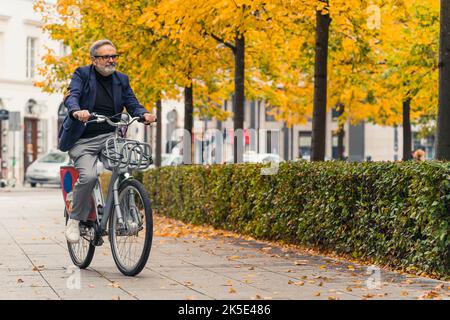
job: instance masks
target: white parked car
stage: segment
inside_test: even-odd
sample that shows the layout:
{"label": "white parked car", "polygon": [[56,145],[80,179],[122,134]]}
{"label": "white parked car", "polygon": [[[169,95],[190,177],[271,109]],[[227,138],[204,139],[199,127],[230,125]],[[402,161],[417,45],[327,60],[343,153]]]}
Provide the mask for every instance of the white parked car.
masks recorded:
{"label": "white parked car", "polygon": [[42,185],[43,184],[47,184],[60,185],[60,167],[69,164],[70,160],[69,156],[67,152],[62,152],[57,150],[53,150],[35,160],[32,164],[28,166],[25,176],[25,182],[30,183],[31,187],[35,187],[38,183]]}

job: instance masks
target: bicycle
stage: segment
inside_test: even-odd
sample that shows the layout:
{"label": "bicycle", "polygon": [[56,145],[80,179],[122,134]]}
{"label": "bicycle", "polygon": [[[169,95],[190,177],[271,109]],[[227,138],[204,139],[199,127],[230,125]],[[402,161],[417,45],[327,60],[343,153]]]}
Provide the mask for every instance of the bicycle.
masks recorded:
{"label": "bicycle", "polygon": [[[98,178],[91,197],[89,218],[84,222],[80,221],[80,239],[78,243],[67,242],[70,256],[73,263],[81,269],[87,268],[92,261],[96,247],[104,244],[103,236],[108,236],[114,261],[120,272],[127,276],[134,276],[140,273],[147,263],[151,248],[153,235],[153,219],[150,199],[143,185],[132,177],[131,170],[144,170],[152,164],[151,149],[150,145],[135,140],[125,139],[122,129],[126,129],[135,121],[142,122],[142,118],[136,117],[132,118],[126,113],[121,114],[121,119],[117,122],[112,121],[113,117],[108,117],[93,113],[90,119],[86,124],[106,122],[116,128],[114,136],[106,141],[99,160],[107,164],[112,173],[105,202],[103,197],[100,179]],[[65,204],[64,215],[67,226],[72,204],[72,191],[79,174],[74,167],[69,165],[61,167],[60,172],[63,195]]]}

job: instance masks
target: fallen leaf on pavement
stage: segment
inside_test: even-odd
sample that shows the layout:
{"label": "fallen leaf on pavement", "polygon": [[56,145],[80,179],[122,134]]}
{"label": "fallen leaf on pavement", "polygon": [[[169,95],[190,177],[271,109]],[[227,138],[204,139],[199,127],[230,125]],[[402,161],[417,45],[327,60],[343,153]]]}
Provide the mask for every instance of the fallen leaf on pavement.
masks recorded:
{"label": "fallen leaf on pavement", "polygon": [[299,286],[303,286],[304,284],[304,282],[302,281],[295,282],[290,280],[289,279],[288,284],[298,285]]}
{"label": "fallen leaf on pavement", "polygon": [[20,279],[17,279],[18,284],[19,283],[23,283],[24,281],[23,280],[19,278]]}
{"label": "fallen leaf on pavement", "polygon": [[402,291],[401,294],[403,296],[407,296],[410,294],[406,291]]}
{"label": "fallen leaf on pavement", "polygon": [[439,293],[435,291],[432,290],[419,297],[420,300],[420,298],[425,299],[432,299],[439,298]]}
{"label": "fallen leaf on pavement", "polygon": [[115,288],[120,288],[120,284],[117,282],[114,282],[110,283],[106,286],[109,286]]}
{"label": "fallen leaf on pavement", "polygon": [[414,282],[413,281],[408,279],[409,280],[405,280],[404,282],[401,283],[404,284],[413,284]]}
{"label": "fallen leaf on pavement", "polygon": [[313,295],[316,296],[320,296],[322,294],[319,292],[317,292]]}
{"label": "fallen leaf on pavement", "polygon": [[44,265],[39,265],[41,266],[34,266],[32,270],[33,271],[40,271],[44,269]]}
{"label": "fallen leaf on pavement", "polygon": [[443,283],[438,285],[437,285],[434,290],[440,290],[444,288],[444,284]]}
{"label": "fallen leaf on pavement", "polygon": [[231,287],[229,290],[230,295],[231,294],[236,293],[236,290],[235,289]]}

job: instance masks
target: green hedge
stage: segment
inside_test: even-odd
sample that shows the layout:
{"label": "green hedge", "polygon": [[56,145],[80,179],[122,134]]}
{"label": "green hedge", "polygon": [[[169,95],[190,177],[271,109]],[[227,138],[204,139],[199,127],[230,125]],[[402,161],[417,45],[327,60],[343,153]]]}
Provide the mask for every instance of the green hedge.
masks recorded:
{"label": "green hedge", "polygon": [[151,195],[154,208],[161,214],[196,224],[206,224],[263,239],[282,240],[289,243],[327,250],[361,259],[408,270],[415,270],[441,276],[450,276],[450,237],[449,232],[450,172],[443,162],[374,162],[362,163],[328,162],[317,163],[305,162],[287,162],[280,165],[278,174],[261,176],[260,171],[263,166],[246,164],[228,165],[167,167],[147,171],[142,178]]}

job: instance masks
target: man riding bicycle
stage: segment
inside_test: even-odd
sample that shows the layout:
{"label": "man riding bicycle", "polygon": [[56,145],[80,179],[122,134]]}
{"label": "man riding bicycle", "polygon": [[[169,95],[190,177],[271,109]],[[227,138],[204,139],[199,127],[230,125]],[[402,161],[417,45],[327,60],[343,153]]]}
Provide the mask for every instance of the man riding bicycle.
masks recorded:
{"label": "man riding bicycle", "polygon": [[90,119],[92,112],[110,117],[121,113],[124,106],[133,117],[143,117],[145,125],[156,121],[156,117],[148,112],[137,100],[130,86],[129,79],[125,74],[116,71],[118,53],[114,45],[111,41],[105,39],[94,42],[90,49],[91,65],[77,68],[74,73],[70,85],[70,92],[65,101],[68,113],[59,132],[59,150],[68,152],[79,175],[73,191],[73,203],[65,233],[67,241],[71,243],[77,243],[80,237],[79,222],[87,220],[90,208],[89,201],[97,180],[97,174],[96,165],[106,141],[114,135],[115,128],[106,123],[91,126],[83,124]]}

